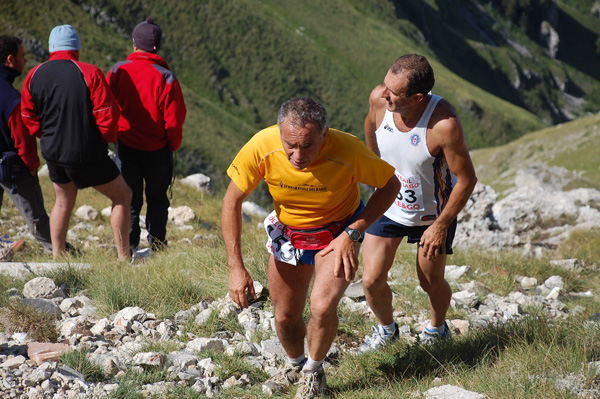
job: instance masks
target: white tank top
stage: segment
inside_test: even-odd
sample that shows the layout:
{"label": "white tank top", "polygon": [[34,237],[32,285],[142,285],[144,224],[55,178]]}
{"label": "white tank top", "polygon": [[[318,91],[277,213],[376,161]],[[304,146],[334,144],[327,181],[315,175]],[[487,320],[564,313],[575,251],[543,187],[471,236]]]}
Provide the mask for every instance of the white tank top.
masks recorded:
{"label": "white tank top", "polygon": [[442,97],[432,94],[429,103],[415,127],[410,132],[402,132],[398,130],[394,122],[393,113],[387,110],[383,120],[376,132],[377,143],[382,158],[396,168],[396,175],[400,181],[401,188],[394,202],[384,215],[398,223],[408,226],[430,225],[436,220],[446,204],[451,191],[456,182],[456,177],[450,170],[444,157],[433,157],[430,153],[427,146],[427,126],[434,109]]}

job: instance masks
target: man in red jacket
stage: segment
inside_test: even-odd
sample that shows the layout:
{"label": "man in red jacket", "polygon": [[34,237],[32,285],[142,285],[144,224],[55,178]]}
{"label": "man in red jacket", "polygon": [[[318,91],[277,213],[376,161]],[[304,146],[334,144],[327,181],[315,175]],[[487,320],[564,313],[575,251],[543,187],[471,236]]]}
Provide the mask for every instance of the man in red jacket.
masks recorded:
{"label": "man in red jacket", "polygon": [[162,33],[160,27],[150,18],[136,26],[133,32],[133,51],[125,61],[119,62],[112,67],[107,76],[110,87],[115,96],[121,112],[118,127],[117,153],[121,163],[123,177],[132,190],[130,244],[134,249],[138,246],[140,238],[140,212],[143,205],[144,181],[147,205],[146,226],[148,233],[148,240],[153,250],[161,249],[166,246],[166,227],[170,203],[167,195],[167,191],[173,175],[173,153],[179,149],[182,141],[182,130],[186,114],[186,107],[179,82],[164,59],[156,54],[161,45]]}
{"label": "man in red jacket", "polygon": [[56,196],[56,201],[50,215],[50,225],[53,254],[55,258],[65,251],[65,243],[70,216],[74,206],[78,189],[93,187],[112,200],[111,225],[119,258],[127,261],[131,255],[127,231],[130,221],[129,210],[131,198],[131,192],[113,161],[108,156],[107,143],[116,141],[116,127],[119,114],[118,108],[101,70],[94,65],[79,62],[80,39],[72,25],[62,25],[54,28],[49,37],[50,59],[30,71],[23,84],[21,109],[23,120],[32,135],[40,137],[42,154],[46,160]]}

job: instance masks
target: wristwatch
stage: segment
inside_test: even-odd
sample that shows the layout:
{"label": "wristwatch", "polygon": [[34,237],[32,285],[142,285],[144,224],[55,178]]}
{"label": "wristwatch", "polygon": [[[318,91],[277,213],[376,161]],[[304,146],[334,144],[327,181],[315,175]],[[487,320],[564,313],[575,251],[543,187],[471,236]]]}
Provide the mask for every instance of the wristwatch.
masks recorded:
{"label": "wristwatch", "polygon": [[363,242],[363,238],[362,233],[358,230],[352,229],[349,227],[347,227],[344,231],[347,233],[352,241],[361,243]]}

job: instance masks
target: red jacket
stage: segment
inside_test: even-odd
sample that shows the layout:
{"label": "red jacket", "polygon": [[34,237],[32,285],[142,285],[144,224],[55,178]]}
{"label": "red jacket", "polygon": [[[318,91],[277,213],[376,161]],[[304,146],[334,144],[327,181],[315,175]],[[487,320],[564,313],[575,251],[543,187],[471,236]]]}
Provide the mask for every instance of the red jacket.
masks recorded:
{"label": "red jacket", "polygon": [[40,161],[37,152],[37,143],[35,137],[31,136],[23,122],[21,115],[20,103],[14,109],[9,119],[8,124],[11,131],[11,135],[19,155],[30,171],[36,171],[40,165]]}
{"label": "red jacket", "polygon": [[126,145],[139,150],[148,151],[153,151],[166,147],[171,151],[178,151],[182,141],[182,131],[187,111],[179,82],[164,59],[156,54],[144,52],[134,52],[128,56],[126,61],[119,62],[113,66],[107,75],[107,79],[119,106],[121,113],[118,125],[118,139]]}
{"label": "red jacket", "polygon": [[49,161],[66,166],[71,166],[95,162],[106,156],[108,143],[116,141],[118,114],[118,108],[101,70],[93,65],[78,61],[78,51],[57,51],[50,54],[49,61],[41,64],[32,69],[27,76],[23,85],[21,109],[23,120],[31,134],[41,138],[41,147],[44,158]]}

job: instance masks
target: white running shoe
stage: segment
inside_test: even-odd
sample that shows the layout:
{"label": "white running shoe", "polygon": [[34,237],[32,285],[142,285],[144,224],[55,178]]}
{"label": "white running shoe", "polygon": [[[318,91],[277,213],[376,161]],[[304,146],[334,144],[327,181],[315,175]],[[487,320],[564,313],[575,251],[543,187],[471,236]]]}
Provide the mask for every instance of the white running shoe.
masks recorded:
{"label": "white running shoe", "polygon": [[358,350],[361,354],[369,351],[376,350],[399,338],[399,331],[398,324],[394,322],[396,329],[393,334],[385,332],[384,328],[380,325],[372,327],[373,332],[371,336],[365,336],[365,340],[360,346]]}
{"label": "white running shoe", "polygon": [[445,320],[444,323],[444,331],[441,335],[436,328],[431,329],[426,326],[422,333],[419,336],[421,343],[428,345],[434,344],[437,341],[450,339],[452,335],[450,330]]}

